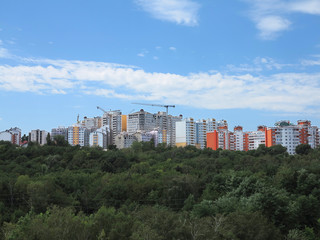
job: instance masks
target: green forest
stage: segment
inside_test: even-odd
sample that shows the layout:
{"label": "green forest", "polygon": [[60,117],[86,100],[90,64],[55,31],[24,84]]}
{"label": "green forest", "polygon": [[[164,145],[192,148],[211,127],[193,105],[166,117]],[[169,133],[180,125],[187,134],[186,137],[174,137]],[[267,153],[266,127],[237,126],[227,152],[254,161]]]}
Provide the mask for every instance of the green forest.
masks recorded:
{"label": "green forest", "polygon": [[0,239],[70,240],[74,239],[143,240],[168,240],[172,239],[201,240],[207,239],[246,240],[280,239],[293,240],[313,240],[320,239],[320,149],[312,149],[307,145],[299,145],[296,150],[298,154],[288,155],[285,148],[279,145],[268,148],[261,146],[256,150],[246,152],[221,150],[199,149],[192,146],[182,148],[170,147],[160,143],[156,148],[152,142],[135,142],[131,148],[119,150],[114,148],[106,151],[100,148],[76,147],[69,146],[64,140],[59,138],[43,146],[30,143],[25,149],[7,142],[0,142]]}

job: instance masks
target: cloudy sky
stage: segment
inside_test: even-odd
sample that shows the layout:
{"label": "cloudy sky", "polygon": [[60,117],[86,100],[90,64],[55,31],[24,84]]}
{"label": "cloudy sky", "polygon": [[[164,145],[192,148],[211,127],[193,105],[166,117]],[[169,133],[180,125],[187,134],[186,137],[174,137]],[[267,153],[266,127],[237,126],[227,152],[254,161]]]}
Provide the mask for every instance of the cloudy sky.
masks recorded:
{"label": "cloudy sky", "polygon": [[120,109],[125,114],[144,108],[151,113],[165,109],[131,104],[135,102],[165,104],[175,104],[176,108],[169,110],[174,115],[182,114],[186,117],[226,119],[231,128],[240,124],[247,130],[255,130],[260,123],[271,127],[275,121],[284,119],[294,122],[300,119],[310,119],[314,125],[320,126],[320,0],[113,0],[48,0],[2,0],[0,11],[0,131],[15,126],[20,127],[24,133],[38,128],[50,131],[52,127],[73,125],[79,113],[80,118],[97,116],[103,114],[96,106],[106,109]]}

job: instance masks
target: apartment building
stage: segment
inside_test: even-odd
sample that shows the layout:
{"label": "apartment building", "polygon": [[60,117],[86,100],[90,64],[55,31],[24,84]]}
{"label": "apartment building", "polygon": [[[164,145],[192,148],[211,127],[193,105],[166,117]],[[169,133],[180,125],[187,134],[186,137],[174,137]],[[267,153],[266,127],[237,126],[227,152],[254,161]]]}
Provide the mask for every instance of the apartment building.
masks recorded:
{"label": "apartment building", "polygon": [[176,122],[177,122],[182,120],[182,115],[178,116],[166,115],[166,112],[159,112],[156,114],[154,114],[155,123],[155,127],[158,131],[162,138],[159,140],[163,143],[167,143],[168,145],[175,146],[176,126]]}
{"label": "apartment building", "polygon": [[106,149],[109,143],[108,142],[108,128],[106,127],[102,127],[96,130],[95,130],[89,134],[89,146],[96,147],[100,147]]}
{"label": "apartment building", "polygon": [[54,128],[51,130],[51,140],[53,140],[55,136],[61,135],[61,137],[62,135],[67,142],[68,140],[68,129],[62,126],[58,126],[60,127]]}
{"label": "apartment building", "polygon": [[238,126],[234,127],[234,131],[232,132],[228,130],[228,126],[227,121],[223,120],[218,122],[217,126],[217,130],[207,133],[207,146],[215,150],[219,148],[225,150],[240,151],[244,151],[253,150],[258,148],[260,144],[265,144],[265,126],[259,126],[257,131],[244,132],[242,126]]}
{"label": "apartment building", "polygon": [[179,147],[184,147],[188,145],[191,145],[196,146],[196,127],[195,122],[193,118],[187,118],[176,123],[176,146]]}
{"label": "apartment building", "polygon": [[245,133],[244,146],[244,151],[252,150],[256,150],[259,146],[260,145],[265,145],[265,140],[266,140],[265,136],[265,132],[266,126],[258,126],[257,131],[253,131],[247,132]]}
{"label": "apartment building", "polygon": [[15,127],[4,131],[0,132],[0,141],[8,141],[12,143],[12,144],[21,145],[21,129],[16,127]]}
{"label": "apartment building", "polygon": [[299,120],[296,126],[288,121],[280,121],[275,124],[275,127],[266,128],[265,133],[265,142],[267,147],[279,144],[287,148],[287,152],[294,155],[296,146],[300,144],[309,144],[312,148],[316,148],[319,144],[319,134],[318,127],[314,126],[311,126],[311,122],[307,120]]}
{"label": "apartment building", "polygon": [[197,147],[203,149],[206,147],[207,141],[206,142],[207,135],[206,137],[207,131],[207,121],[203,119],[204,120],[197,120],[195,123],[195,127],[196,145]]}
{"label": "apartment building", "polygon": [[89,138],[90,130],[89,130],[86,128],[79,125],[76,125],[68,127],[68,143],[72,146],[77,146],[75,145],[84,146],[89,146]]}
{"label": "apartment building", "polygon": [[152,114],[141,109],[140,111],[133,113],[129,114],[127,120],[127,129],[128,133],[134,133],[140,131],[151,131],[155,129],[156,127],[156,120],[154,116],[154,114]]}
{"label": "apartment building", "polygon": [[126,115],[122,115],[122,112],[119,110],[112,110],[108,111],[105,111],[102,118],[102,126],[107,126],[109,130],[108,133],[108,140],[109,144],[115,144],[115,139],[116,135],[117,135],[123,131],[127,131],[127,117]]}
{"label": "apartment building", "polygon": [[157,140],[158,136],[157,137],[158,132],[156,131],[144,132],[146,131],[138,131],[134,133],[122,132],[116,136],[115,141],[115,145],[116,145],[118,149],[129,148],[135,141],[140,142],[147,142],[152,140],[150,139],[154,139],[156,145],[158,144]]}
{"label": "apartment building", "polygon": [[233,147],[235,151],[244,151],[245,149],[245,138],[246,134],[243,131],[243,127],[241,126],[236,126],[235,128],[234,126],[233,139]]}
{"label": "apartment building", "polygon": [[47,140],[46,139],[48,135],[48,132],[44,130],[40,130],[38,129],[36,130],[32,130],[29,134],[29,141],[31,142],[35,142],[41,145],[43,145],[47,143]]}

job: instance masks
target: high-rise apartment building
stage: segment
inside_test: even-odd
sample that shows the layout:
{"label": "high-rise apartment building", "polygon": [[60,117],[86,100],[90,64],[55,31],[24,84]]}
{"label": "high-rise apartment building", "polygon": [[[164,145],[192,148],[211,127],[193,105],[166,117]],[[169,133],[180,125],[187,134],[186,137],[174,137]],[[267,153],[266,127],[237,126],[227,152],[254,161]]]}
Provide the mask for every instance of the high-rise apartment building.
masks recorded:
{"label": "high-rise apartment building", "polygon": [[318,127],[314,126],[311,126],[311,122],[307,120],[299,120],[297,125],[291,124],[290,121],[280,121],[275,124],[275,127],[266,128],[265,132],[266,138],[265,142],[267,147],[279,144],[287,148],[287,152],[294,155],[296,146],[300,144],[309,144],[313,148],[319,146],[319,134]]}
{"label": "high-rise apartment building", "polygon": [[203,149],[207,147],[207,133],[212,131],[217,130],[216,120],[213,118],[205,120],[204,119],[195,121],[194,120],[193,118],[186,118],[188,119],[181,120],[177,122],[176,123],[176,138],[175,136],[176,142],[176,146],[181,146],[192,145],[197,147]]}
{"label": "high-rise apartment building", "polygon": [[100,117],[89,118],[85,116],[84,118],[85,119],[80,122],[80,125],[88,129],[90,129],[94,130],[102,127],[103,123],[103,119],[104,118]]}
{"label": "high-rise apartment building", "polygon": [[120,110],[111,110],[104,113],[102,119],[102,124],[103,126],[107,126],[109,129],[108,136],[108,140],[109,144],[115,144],[115,137],[123,131],[127,131],[127,116],[122,114]]}
{"label": "high-rise apartment building", "polygon": [[[228,124],[226,120],[221,120],[217,122],[217,129],[212,132],[208,132],[207,135],[207,147],[214,149],[212,150],[216,150],[219,148],[226,150],[231,150],[230,147],[234,148],[234,146],[233,141],[231,145],[230,142],[230,135],[231,135],[228,129]],[[232,139],[234,139],[233,133],[232,135]]]}
{"label": "high-rise apartment building", "polygon": [[287,152],[290,154],[295,154],[295,148],[300,144],[309,144],[313,148],[319,147],[319,129],[315,126],[311,126],[311,122],[307,120],[299,120],[297,125],[292,124],[288,121],[280,121],[275,124],[275,127],[258,126],[257,131],[243,132],[243,128],[240,126],[235,127],[233,132],[229,132],[226,121],[218,121],[218,129],[212,132],[207,133],[207,146],[215,150],[219,148],[223,149],[245,151],[252,150],[256,150],[260,145],[264,145],[268,147],[275,145],[281,145],[287,148]]}
{"label": "high-rise apartment building", "polygon": [[32,130],[29,134],[29,141],[39,143],[37,144],[43,145],[47,143],[47,140],[46,139],[48,135],[48,132],[44,130],[40,130],[39,129],[35,130]]}
{"label": "high-rise apartment building", "polygon": [[207,125],[207,121],[205,120],[199,120],[195,122],[195,128],[196,142],[196,146],[199,148],[203,149],[205,148],[207,143],[206,142]]}
{"label": "high-rise apartment building", "polygon": [[257,131],[253,131],[247,132],[245,133],[244,146],[244,150],[246,151],[251,150],[255,150],[261,145],[265,145],[265,140],[266,140],[265,136],[265,132],[266,126],[258,126]]}
{"label": "high-rise apartment building", "polygon": [[51,139],[54,140],[54,137],[60,135],[64,137],[65,141],[68,141],[68,129],[62,126],[57,127],[59,128],[53,128],[51,131]]}
{"label": "high-rise apartment building", "polygon": [[140,111],[133,113],[129,114],[127,120],[127,129],[128,133],[134,133],[140,131],[151,131],[155,129],[156,127],[156,120],[153,114],[152,114],[141,109]]}
{"label": "high-rise apartment building", "polygon": [[234,131],[232,132],[228,130],[227,122],[224,120],[218,122],[218,131],[209,132],[207,135],[207,142],[208,146],[214,150],[220,148],[225,150],[244,151],[253,150],[258,148],[260,144],[265,144],[265,126],[259,126],[257,131],[244,132],[242,126],[238,126],[234,127]]}
{"label": "high-rise apartment building", "polygon": [[244,138],[245,140],[245,133],[243,131],[243,127],[241,126],[236,126],[235,128],[234,126],[233,141],[233,147],[235,151],[243,151],[244,149],[245,143]]}
{"label": "high-rise apartment building", "polygon": [[176,123],[176,146],[180,147],[184,147],[188,145],[191,145],[195,146],[196,144],[196,129],[195,122],[193,118],[187,118]]}
{"label": "high-rise apartment building", "polygon": [[89,134],[89,146],[96,147],[100,147],[106,149],[108,145],[108,128],[106,127],[102,127],[94,131]]}
{"label": "high-rise apartment building", "polygon": [[134,133],[122,132],[116,136],[115,141],[115,145],[116,145],[118,149],[129,148],[135,141],[140,142],[147,142],[152,140],[150,139],[154,139],[155,145],[157,145],[157,137],[158,132],[156,131],[144,132],[146,131],[138,131]]}
{"label": "high-rise apartment building", "polygon": [[10,141],[12,144],[21,145],[21,129],[16,127],[15,128],[11,128],[7,130],[0,132],[0,141]]}
{"label": "high-rise apartment building", "polygon": [[177,122],[182,120],[182,115],[178,116],[166,115],[166,112],[159,112],[155,114],[154,113],[155,127],[161,137],[161,138],[159,142],[162,143],[167,143],[168,145],[175,146],[176,123]]}
{"label": "high-rise apartment building", "polygon": [[77,146],[75,145],[84,146],[89,146],[89,138],[90,130],[89,130],[86,128],[79,125],[76,125],[68,127],[68,143],[72,146]]}

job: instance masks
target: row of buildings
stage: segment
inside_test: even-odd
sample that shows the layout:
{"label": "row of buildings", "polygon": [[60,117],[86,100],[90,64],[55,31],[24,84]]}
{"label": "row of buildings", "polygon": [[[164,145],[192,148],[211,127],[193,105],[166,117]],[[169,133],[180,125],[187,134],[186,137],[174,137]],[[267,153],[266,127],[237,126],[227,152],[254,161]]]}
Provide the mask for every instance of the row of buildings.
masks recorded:
{"label": "row of buildings", "polygon": [[[192,145],[202,149],[207,147],[215,150],[219,148],[228,150],[241,151],[255,150],[262,144],[268,147],[279,144],[287,148],[288,153],[294,154],[296,146],[300,144],[308,144],[313,148],[319,147],[319,130],[317,126],[312,126],[310,121],[306,120],[299,120],[297,124],[293,124],[288,121],[281,121],[276,123],[274,127],[258,126],[257,131],[244,131],[242,126],[237,126],[232,131],[228,129],[228,124],[226,120],[217,121],[213,118],[204,120],[205,119],[195,121],[192,117],[183,119],[182,115],[178,116],[167,115],[166,111],[152,114],[141,109],[140,111],[124,115],[118,110],[103,111],[103,116],[91,118],[84,117],[80,122],[78,118],[76,123],[68,127],[59,127],[51,129],[50,136],[53,141],[56,135],[62,135],[67,142],[73,146],[99,146],[106,149],[108,145],[116,145],[118,149],[130,147],[134,141],[149,141],[153,139],[155,144],[164,143],[173,146],[183,147],[188,145]],[[13,128],[0,133],[0,140],[10,141],[15,144],[21,145],[21,130],[18,128]],[[48,132],[39,130],[32,130],[29,134],[29,141],[37,142],[41,145],[46,144]]]}
{"label": "row of buildings", "polygon": [[306,120],[299,120],[296,125],[291,123],[288,121],[280,121],[276,123],[274,127],[258,126],[257,131],[243,131],[243,127],[239,126],[234,127],[233,131],[230,131],[226,120],[215,121],[215,119],[201,120],[196,121],[192,118],[188,118],[176,123],[176,146],[180,146],[193,145],[199,148],[203,148],[207,147],[216,150],[219,148],[227,150],[242,151],[254,150],[258,148],[260,144],[270,147],[274,145],[281,145],[287,148],[288,154],[294,154],[296,146],[300,144],[309,144],[311,148],[315,148],[319,146],[319,130],[317,126],[312,126],[310,121]]}
{"label": "row of buildings", "polygon": [[109,111],[105,111],[102,117],[89,118],[85,117],[82,121],[78,120],[76,124],[67,128],[63,127],[53,128],[51,132],[51,137],[53,140],[56,135],[63,135],[70,145],[91,146],[99,146],[106,149],[108,145],[116,145],[118,149],[130,147],[134,141],[150,141],[152,138],[156,144],[165,142],[171,145],[175,145],[175,127],[177,122],[182,120],[182,116],[176,116],[168,115],[164,112],[160,112],[153,114],[142,110],[127,115],[123,115],[120,110]]}

